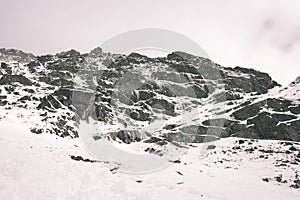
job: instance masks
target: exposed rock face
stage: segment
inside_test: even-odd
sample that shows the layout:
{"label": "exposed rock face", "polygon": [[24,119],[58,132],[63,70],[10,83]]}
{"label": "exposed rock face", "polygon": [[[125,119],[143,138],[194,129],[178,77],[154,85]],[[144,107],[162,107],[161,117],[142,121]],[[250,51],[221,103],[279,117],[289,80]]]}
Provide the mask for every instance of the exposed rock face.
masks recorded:
{"label": "exposed rock face", "polygon": [[268,74],[264,73],[251,69],[247,69],[239,67],[235,67],[232,72],[241,73],[246,73],[248,77],[230,77],[224,80],[232,89],[239,89],[247,93],[251,92],[255,92],[258,94],[264,94],[268,92],[268,89],[274,88],[275,86],[279,86],[279,84],[273,80],[271,78]]}
{"label": "exposed rock face", "polygon": [[247,120],[247,125],[235,135],[245,137],[253,137],[254,134],[257,138],[264,139],[294,140],[298,141],[300,140],[299,129],[299,104],[293,102],[285,99],[278,99],[270,98],[259,102],[248,105],[234,112],[232,115],[235,119],[240,120]]}
{"label": "exposed rock face", "polygon": [[0,80],[0,85],[9,85],[13,83],[16,83],[17,82],[26,86],[31,85],[32,85],[32,82],[27,78],[22,75],[3,75]]}
{"label": "exposed rock face", "polygon": [[[112,54],[103,52],[101,48],[97,48],[86,54],[72,50],[52,55],[35,56],[20,51],[6,50],[1,49],[0,90],[0,108],[6,109],[16,107],[24,108],[32,103],[41,112],[42,120],[48,126],[40,127],[33,127],[32,132],[39,133],[51,133],[64,137],[77,137],[77,127],[69,122],[93,119],[101,122],[103,126],[109,126],[118,123],[118,130],[107,132],[107,136],[113,141],[118,141],[128,144],[132,142],[144,142],[165,145],[171,142],[188,143],[211,141],[222,137],[237,136],[251,138],[289,140],[300,141],[300,99],[290,97],[286,91],[292,89],[294,95],[300,91],[299,78],[284,89],[267,74],[255,70],[238,67],[232,68],[225,68],[205,58],[198,57],[182,52],[175,52],[170,54],[165,58],[150,58],[133,52],[129,56]],[[159,128],[151,128],[157,122]],[[150,135],[149,129],[153,131]]]}

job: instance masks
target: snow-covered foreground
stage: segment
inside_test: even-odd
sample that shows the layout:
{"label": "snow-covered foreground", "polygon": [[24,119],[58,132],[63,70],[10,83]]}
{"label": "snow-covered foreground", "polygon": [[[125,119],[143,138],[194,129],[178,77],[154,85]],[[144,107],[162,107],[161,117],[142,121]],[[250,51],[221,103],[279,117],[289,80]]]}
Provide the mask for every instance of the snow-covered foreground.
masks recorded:
{"label": "snow-covered foreground", "polygon": [[[296,154],[299,153],[300,145],[295,143],[292,146],[298,149],[288,154],[278,152],[288,150],[291,145],[280,145],[278,141],[255,141],[245,140],[241,141],[237,138],[226,138],[210,144],[212,149],[207,151],[204,157],[199,156],[203,144],[199,144],[192,148],[175,163],[163,170],[149,174],[124,174],[106,167],[100,162],[89,162],[95,160],[85,150],[79,139],[68,139],[46,134],[36,135],[29,131],[29,125],[22,123],[14,123],[3,120],[0,124],[0,199],[121,199],[173,199],[215,199],[219,200],[266,199],[292,199],[300,199],[300,190],[290,187],[299,172],[299,163],[293,163]],[[72,155],[91,160],[78,161],[71,158]],[[282,176],[281,180],[277,179]]]}

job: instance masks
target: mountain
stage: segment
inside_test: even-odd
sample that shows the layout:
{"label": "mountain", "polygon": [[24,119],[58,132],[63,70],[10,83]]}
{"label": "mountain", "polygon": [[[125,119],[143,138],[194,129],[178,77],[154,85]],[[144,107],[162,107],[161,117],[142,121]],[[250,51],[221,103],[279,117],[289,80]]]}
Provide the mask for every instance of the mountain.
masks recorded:
{"label": "mountain", "polygon": [[[39,133],[50,133],[65,137],[79,137],[75,124],[82,120],[94,119],[104,127],[114,124],[116,128],[100,134],[107,135],[110,139],[128,144],[132,142],[163,143],[173,141],[193,143],[214,140],[224,137],[234,136],[258,139],[272,139],[300,141],[300,119],[299,78],[287,87],[282,87],[267,74],[256,70],[238,67],[232,68],[220,66],[209,59],[195,56],[182,52],[174,52],[163,58],[151,58],[135,53],[128,55],[121,55],[105,53],[99,47],[86,54],[72,50],[52,55],[35,56],[18,50],[9,50],[1,49],[1,57],[0,86],[1,94],[0,101],[1,109],[35,109],[40,118],[38,125],[33,125],[32,132]],[[153,122],[161,125],[152,129]],[[145,126],[152,127],[145,131]]]}

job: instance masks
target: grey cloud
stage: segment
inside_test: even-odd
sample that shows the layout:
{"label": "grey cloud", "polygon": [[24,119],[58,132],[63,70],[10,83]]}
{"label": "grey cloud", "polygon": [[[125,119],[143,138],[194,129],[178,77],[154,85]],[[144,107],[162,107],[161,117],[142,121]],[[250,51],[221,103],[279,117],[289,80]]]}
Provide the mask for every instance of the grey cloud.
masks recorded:
{"label": "grey cloud", "polygon": [[277,48],[286,53],[289,53],[295,49],[300,43],[300,26],[299,26],[292,24],[285,20],[279,20],[275,18],[269,18],[265,19],[262,24],[262,31],[259,35],[259,37],[263,37],[268,41],[276,48]]}
{"label": "grey cloud", "polygon": [[286,41],[285,41],[281,44],[279,46],[283,51],[290,52],[294,50],[294,49],[300,45],[300,31],[293,36],[286,38]]}

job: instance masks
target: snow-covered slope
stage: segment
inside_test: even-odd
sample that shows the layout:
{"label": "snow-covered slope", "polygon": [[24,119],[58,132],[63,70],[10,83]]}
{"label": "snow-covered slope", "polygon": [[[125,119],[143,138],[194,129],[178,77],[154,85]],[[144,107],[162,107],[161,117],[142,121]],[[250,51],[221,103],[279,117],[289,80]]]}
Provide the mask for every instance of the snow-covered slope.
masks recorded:
{"label": "snow-covered slope", "polygon": [[276,90],[272,92],[274,94],[272,95],[277,95],[287,99],[296,101],[300,101],[300,77],[297,77],[295,81],[294,81],[286,87],[277,88]]}
{"label": "snow-covered slope", "polygon": [[[180,162],[174,163],[169,167],[155,173],[134,175],[120,173],[116,170],[105,167],[103,163],[96,161],[87,153],[78,139],[70,139],[48,134],[38,135],[29,132],[27,124],[6,121],[2,121],[0,139],[0,199],[140,199],[182,199],[239,200],[265,199],[280,200],[285,199],[294,200],[299,199],[300,191],[294,188],[299,187],[299,154],[300,147],[299,143],[291,143],[276,141],[247,140],[235,138],[222,139],[213,143],[201,144],[196,145],[180,158]],[[200,157],[199,153],[204,145],[210,149]],[[77,160],[75,158],[82,158],[87,160]],[[294,151],[288,150],[294,148],[298,149]]]}

